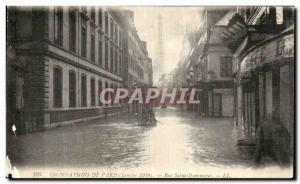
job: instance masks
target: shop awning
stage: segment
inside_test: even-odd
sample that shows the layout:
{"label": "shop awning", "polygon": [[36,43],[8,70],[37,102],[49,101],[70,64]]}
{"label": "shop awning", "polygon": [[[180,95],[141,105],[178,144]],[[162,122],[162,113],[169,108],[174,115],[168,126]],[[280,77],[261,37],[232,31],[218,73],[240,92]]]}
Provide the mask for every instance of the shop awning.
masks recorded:
{"label": "shop awning", "polygon": [[218,35],[229,48],[233,50],[237,47],[241,40],[246,36],[247,32],[247,26],[244,21],[242,17],[237,13],[236,13],[234,14],[233,14],[228,24],[224,30]]}

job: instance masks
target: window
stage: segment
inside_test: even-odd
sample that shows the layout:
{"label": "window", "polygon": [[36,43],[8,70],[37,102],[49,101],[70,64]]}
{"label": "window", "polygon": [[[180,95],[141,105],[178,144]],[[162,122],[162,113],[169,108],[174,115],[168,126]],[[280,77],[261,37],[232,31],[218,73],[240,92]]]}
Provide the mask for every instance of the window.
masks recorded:
{"label": "window", "polygon": [[140,66],[138,68],[139,77],[142,78],[142,70]]}
{"label": "window", "polygon": [[[41,8],[36,8],[32,10],[31,10],[27,13],[23,14],[22,17],[25,16],[29,16],[29,21],[31,18],[32,22],[32,26],[31,30],[33,34],[34,32],[34,37],[30,37],[35,40],[39,40],[44,39],[44,26],[41,26],[41,22],[42,22],[45,20],[46,14],[45,10]],[[12,24],[12,23],[17,21],[18,22],[14,17],[13,19],[15,20],[8,20],[9,26],[14,26],[7,30],[8,36],[10,36],[15,35],[16,31],[16,23]],[[9,7],[8,11],[10,11],[9,19],[11,19],[11,15],[13,14],[16,15],[16,11],[10,8],[12,8],[13,7]],[[24,35],[25,32],[25,35],[27,31],[24,31],[24,29],[20,30],[17,31],[21,31]],[[22,20],[28,20],[26,18]],[[22,24],[18,24],[21,26],[22,26]],[[24,12],[23,10],[22,13]],[[29,28],[28,31],[30,30]],[[11,32],[13,33],[8,33]]]}
{"label": "window", "polygon": [[105,12],[105,26],[104,24],[105,28],[105,32],[108,36],[108,25],[109,27],[108,22],[108,14],[109,13]]}
{"label": "window", "polygon": [[75,52],[76,52],[76,10],[72,8],[70,8],[69,11],[69,47],[70,51]]}
{"label": "window", "polygon": [[118,74],[121,75],[121,65],[122,67],[121,62],[121,53],[119,53],[119,58],[118,63],[119,61],[119,67]]}
{"label": "window", "polygon": [[116,43],[119,47],[119,29],[116,29]]}
{"label": "window", "polygon": [[128,59],[128,67],[131,71],[132,69],[132,65],[131,56],[129,56]]}
{"label": "window", "polygon": [[122,47],[122,31],[120,29],[119,41],[120,41],[119,45],[120,43],[120,47]]}
{"label": "window", "polygon": [[110,51],[110,71],[113,72],[113,68],[114,66],[113,61],[114,63],[114,57],[113,59],[114,55],[113,51],[114,53],[113,44],[111,41],[110,46],[111,44]]}
{"label": "window", "polygon": [[103,50],[102,52],[103,48],[102,36],[99,32],[98,37],[98,63],[101,67],[102,65],[102,54]]}
{"label": "window", "polygon": [[230,56],[223,56],[225,57],[220,57],[220,76],[223,77],[231,77],[232,75],[232,57]]}
{"label": "window", "polygon": [[110,19],[110,36],[112,40],[114,37],[113,30],[114,32],[114,26],[113,19]]}
{"label": "window", "polygon": [[90,93],[91,97],[91,106],[95,106],[95,79],[93,78],[91,78],[90,91],[91,89]]}
{"label": "window", "polygon": [[[264,11],[258,20],[259,21],[255,24],[261,25],[262,24],[276,24],[276,8],[274,7],[266,7]],[[280,16],[279,14],[278,16]]]}
{"label": "window", "polygon": [[102,91],[102,82],[100,79],[98,82],[98,90],[99,102],[99,106],[102,106],[103,105],[101,99],[100,100],[100,95]]}
{"label": "window", "polygon": [[91,27],[91,61],[94,62],[95,62],[95,28],[93,27]]}
{"label": "window", "polygon": [[[110,97],[109,98],[111,101],[110,105],[113,105],[114,101],[114,92],[110,92]],[[112,83],[110,86],[111,89],[112,87],[113,91],[115,91],[115,87]]]}
{"label": "window", "polygon": [[115,60],[115,65],[114,70],[115,68],[114,73],[117,74],[118,72],[118,58],[119,60],[118,55],[118,51],[116,47],[115,50],[115,55],[114,62]]}
{"label": "window", "polygon": [[54,22],[55,21],[54,25],[55,29],[54,40],[55,44],[60,45],[58,46],[62,46],[63,40],[63,11],[62,7],[57,7],[55,10],[55,18]]}
{"label": "window", "polygon": [[118,34],[117,29],[117,24],[115,24],[114,29],[114,37],[113,38],[115,43],[117,44],[117,34],[118,36],[117,32]]}
{"label": "window", "polygon": [[[6,30],[7,35],[7,39],[8,41],[17,39],[17,20],[14,18],[10,18],[16,14],[16,12],[15,8],[11,7],[7,9],[7,18],[8,16],[7,23],[7,32]],[[28,12],[23,12],[25,13],[24,17],[30,17],[32,16],[32,12],[30,11],[26,11]],[[23,35],[27,33],[27,31],[23,30],[21,30],[23,31],[18,33],[21,33]],[[30,36],[31,38],[31,35]]]}
{"label": "window", "polygon": [[81,25],[81,55],[82,57],[86,57],[87,48],[86,44],[87,46],[87,33],[86,28],[87,26],[86,19],[82,17],[81,22],[82,20]]}
{"label": "window", "polygon": [[82,107],[86,107],[87,105],[87,95],[86,97],[87,93],[86,95],[87,88],[86,81],[86,77],[83,73],[81,76],[81,105]]}
{"label": "window", "polygon": [[102,8],[99,8],[98,17],[98,25],[102,30],[102,19],[103,17],[102,12]]}
{"label": "window", "polygon": [[105,45],[105,69],[108,69],[108,48],[109,50],[108,44],[108,40],[106,40]]}
{"label": "window", "polygon": [[121,43],[120,45],[121,39],[121,30],[119,28],[118,35],[118,43],[121,48]]}
{"label": "window", "polygon": [[128,61],[128,68],[131,70],[132,65],[131,60],[131,56],[129,54]]}
{"label": "window", "polygon": [[[109,100],[109,96],[110,96],[108,92],[106,93],[105,94],[104,99],[105,97],[105,101]],[[105,89],[109,88],[108,87],[108,83],[106,81],[105,83]],[[108,103],[106,103],[105,106],[108,106]]]}
{"label": "window", "polygon": [[53,103],[54,108],[58,108],[62,107],[62,88],[63,90],[62,81],[62,69],[60,67],[56,66],[55,65],[53,72]]}
{"label": "window", "polygon": [[91,7],[91,20],[95,22],[95,7]]}
{"label": "window", "polygon": [[75,71],[70,71],[69,74],[69,107],[76,107],[76,75]]}

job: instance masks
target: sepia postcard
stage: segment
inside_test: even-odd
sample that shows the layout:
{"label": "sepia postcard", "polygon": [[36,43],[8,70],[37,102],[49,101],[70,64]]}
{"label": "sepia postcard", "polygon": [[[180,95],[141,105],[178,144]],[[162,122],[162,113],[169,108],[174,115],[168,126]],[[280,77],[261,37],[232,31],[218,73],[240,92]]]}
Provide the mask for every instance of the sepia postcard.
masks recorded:
{"label": "sepia postcard", "polygon": [[295,51],[295,8],[291,6],[269,6],[6,6],[6,177],[13,179],[117,179],[252,179],[295,179],[295,173]]}

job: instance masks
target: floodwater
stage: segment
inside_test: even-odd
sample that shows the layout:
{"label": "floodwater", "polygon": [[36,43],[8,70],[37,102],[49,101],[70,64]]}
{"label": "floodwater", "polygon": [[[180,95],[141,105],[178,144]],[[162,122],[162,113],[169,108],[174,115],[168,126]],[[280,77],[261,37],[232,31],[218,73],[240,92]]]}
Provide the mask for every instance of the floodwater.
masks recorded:
{"label": "floodwater", "polygon": [[88,122],[25,135],[19,136],[13,140],[13,144],[10,156],[14,165],[21,166],[27,166],[67,168],[67,167],[78,168],[87,168],[91,167],[104,168],[162,168],[167,170],[171,170],[175,168],[187,168],[197,166],[227,167],[238,166],[242,166],[247,167],[251,165],[251,155],[248,151],[242,150],[236,146],[237,138],[237,130],[233,127],[233,118],[204,118],[193,112],[183,112],[174,108],[169,107],[166,110],[156,109],[156,117],[158,121],[157,126],[149,127],[138,126],[136,120],[123,117],[117,120]]}

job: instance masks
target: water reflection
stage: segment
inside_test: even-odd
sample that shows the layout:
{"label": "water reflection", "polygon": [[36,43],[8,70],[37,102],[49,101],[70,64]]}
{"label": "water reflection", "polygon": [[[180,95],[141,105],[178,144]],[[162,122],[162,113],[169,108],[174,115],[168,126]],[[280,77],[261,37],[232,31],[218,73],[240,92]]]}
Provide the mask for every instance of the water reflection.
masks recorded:
{"label": "water reflection", "polygon": [[73,126],[64,127],[47,131],[20,136],[17,141],[19,154],[15,161],[17,165],[56,167],[80,167],[121,168],[137,168],[142,167],[156,169],[163,169],[170,170],[178,168],[187,168],[201,165],[222,167],[236,165],[241,165],[246,166],[250,164],[250,157],[239,150],[236,145],[237,133],[234,129],[231,118],[202,118],[198,115],[194,113],[181,112],[175,109],[168,108],[167,110],[156,110],[156,117],[158,121],[157,126],[151,127],[144,127],[138,126],[135,120],[127,120],[121,119],[108,123],[101,122],[97,121],[92,123],[84,123]]}

